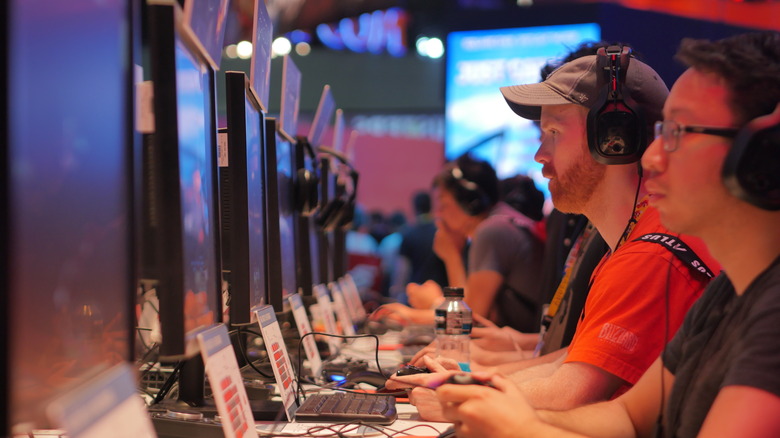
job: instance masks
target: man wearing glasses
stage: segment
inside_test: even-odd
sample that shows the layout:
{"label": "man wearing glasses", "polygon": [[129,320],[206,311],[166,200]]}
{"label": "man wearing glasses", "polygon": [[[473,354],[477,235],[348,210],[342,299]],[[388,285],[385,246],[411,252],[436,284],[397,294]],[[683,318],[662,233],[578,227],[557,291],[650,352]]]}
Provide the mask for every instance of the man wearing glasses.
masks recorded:
{"label": "man wearing glasses", "polygon": [[[563,212],[585,214],[611,249],[593,272],[586,302],[570,347],[537,358],[502,365],[496,370],[508,375],[535,408],[561,410],[609,399],[623,393],[638,381],[679,327],[687,311],[720,268],[699,239],[672,233],[660,224],[658,210],[649,205],[638,162],[651,136],[654,121],[661,118],[661,111],[668,91],[656,72],[640,61],[631,58],[627,48],[617,46],[568,62],[553,72],[541,83],[505,87],[501,90],[510,106],[521,117],[541,121],[542,142],[534,158],[543,165],[543,175],[550,179],[549,187],[555,207]],[[414,389],[411,397],[424,419],[440,419],[439,406],[425,399],[426,389]],[[394,379],[409,384],[431,385],[443,380],[439,375],[419,375]],[[678,256],[682,252],[694,257],[687,260]],[[428,359],[429,368],[440,369]],[[387,386],[399,387],[395,382]]]}
{"label": "man wearing glasses", "polygon": [[663,109],[664,121],[656,124],[657,137],[642,158],[651,205],[659,212],[662,222],[672,230],[702,237],[725,271],[713,281],[686,317],[682,327],[657,360],[630,391],[614,400],[563,412],[534,411],[513,385],[499,376],[492,377],[493,388],[444,385],[437,392],[447,418],[456,422],[459,437],[648,436],[660,431],[660,436],[691,437],[780,437],[780,353],[777,342],[780,337],[780,144],[780,34],[768,32],[740,35],[715,42],[691,40],[684,41],[676,57],[690,67],[676,82]]}

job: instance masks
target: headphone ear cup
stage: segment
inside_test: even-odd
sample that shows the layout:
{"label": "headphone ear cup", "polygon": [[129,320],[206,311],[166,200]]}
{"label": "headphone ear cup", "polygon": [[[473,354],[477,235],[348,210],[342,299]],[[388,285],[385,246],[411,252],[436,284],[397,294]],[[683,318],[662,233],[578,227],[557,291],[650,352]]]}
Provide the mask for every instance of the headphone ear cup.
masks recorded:
{"label": "headphone ear cup", "polygon": [[345,203],[344,199],[339,197],[335,199],[328,204],[329,209],[328,210],[322,225],[322,229],[325,231],[331,231],[340,225],[344,212]]}
{"label": "headphone ear cup", "polygon": [[642,116],[638,114],[625,102],[616,104],[609,102],[605,102],[589,111],[587,121],[588,145],[591,155],[597,162],[608,165],[619,164],[627,164],[638,161],[641,157],[646,147],[647,141],[647,135]]}
{"label": "headphone ear cup", "polygon": [[325,229],[332,220],[331,219],[337,207],[334,199],[322,206],[318,213],[315,217],[315,221],[316,225],[322,229]]}
{"label": "headphone ear cup", "polygon": [[355,203],[350,200],[345,201],[341,209],[341,213],[336,225],[339,228],[346,229],[351,228],[354,220],[355,214]]}
{"label": "headphone ear cup", "polygon": [[470,216],[476,216],[481,214],[489,209],[490,203],[485,194],[480,190],[470,190],[457,184],[456,188],[456,192],[454,195],[459,206]]}
{"label": "headphone ear cup", "polygon": [[780,159],[778,154],[780,147],[780,124],[775,125],[758,130],[749,124],[737,134],[733,145],[726,157],[722,172],[723,182],[733,195],[753,205],[766,210],[780,210]]}
{"label": "headphone ear cup", "polygon": [[[601,90],[595,104],[588,113],[587,120],[588,145],[591,155],[597,162],[608,165],[619,164],[627,164],[639,161],[647,145],[647,134],[645,118],[640,108],[632,98],[626,85],[630,63],[630,49],[626,46],[613,46],[608,49],[600,48],[597,57],[598,71],[604,72],[604,77],[600,77]],[[614,96],[609,95],[614,84]]]}

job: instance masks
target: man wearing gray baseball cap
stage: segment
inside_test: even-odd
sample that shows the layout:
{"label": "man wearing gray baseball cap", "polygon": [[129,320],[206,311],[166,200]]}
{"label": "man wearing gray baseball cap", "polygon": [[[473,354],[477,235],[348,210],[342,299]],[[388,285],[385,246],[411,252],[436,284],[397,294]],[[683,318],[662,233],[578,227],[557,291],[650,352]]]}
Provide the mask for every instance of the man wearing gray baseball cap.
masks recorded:
{"label": "man wearing gray baseball cap", "polygon": [[[501,91],[512,109],[522,117],[541,121],[541,145],[534,159],[543,165],[543,175],[550,180],[549,187],[555,207],[563,212],[585,214],[611,248],[593,272],[587,299],[570,347],[532,359],[500,365],[496,371],[509,375],[535,408],[561,410],[618,396],[636,383],[680,325],[686,312],[719,268],[699,239],[670,233],[660,222],[658,212],[649,205],[641,180],[641,169],[638,163],[651,138],[653,122],[659,118],[669,89],[648,65],[631,58],[628,47],[614,46],[564,64],[553,72],[541,83],[503,87]],[[409,383],[432,385],[439,376],[411,377]],[[682,244],[693,260],[680,259],[671,247]],[[438,418],[430,407],[417,406],[423,418]],[[548,315],[567,311],[565,307],[556,308],[555,297]],[[426,358],[428,368],[441,369],[436,363]],[[564,289],[569,277],[565,275],[559,290]],[[692,264],[707,267],[701,270],[691,268]]]}

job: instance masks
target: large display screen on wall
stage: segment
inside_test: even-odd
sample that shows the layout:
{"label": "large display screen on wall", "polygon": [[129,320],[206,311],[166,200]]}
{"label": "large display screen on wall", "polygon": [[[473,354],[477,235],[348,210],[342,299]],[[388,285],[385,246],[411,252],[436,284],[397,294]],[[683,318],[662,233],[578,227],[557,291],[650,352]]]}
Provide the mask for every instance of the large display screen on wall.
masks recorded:
{"label": "large display screen on wall", "polygon": [[595,23],[489,30],[453,32],[448,35],[447,44],[446,113],[445,155],[449,161],[468,151],[492,163],[501,179],[520,173],[530,175],[536,182],[538,187],[547,193],[547,184],[541,173],[541,165],[532,160],[538,146],[539,131],[533,123],[515,115],[508,106],[499,90],[501,86],[538,82],[540,68],[547,63],[564,57],[581,43],[600,40],[600,26]]}

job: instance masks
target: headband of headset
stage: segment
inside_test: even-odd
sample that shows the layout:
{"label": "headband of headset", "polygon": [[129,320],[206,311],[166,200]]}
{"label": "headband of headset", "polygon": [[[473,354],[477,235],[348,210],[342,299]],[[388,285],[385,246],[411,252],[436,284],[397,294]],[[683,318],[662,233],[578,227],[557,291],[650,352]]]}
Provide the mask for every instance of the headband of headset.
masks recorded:
{"label": "headband of headset", "polygon": [[468,179],[459,165],[459,160],[457,160],[450,169],[449,174],[454,183],[453,185],[454,191],[453,195],[461,208],[470,216],[477,216],[487,211],[492,207],[493,203],[490,198],[480,185],[475,182]]}

